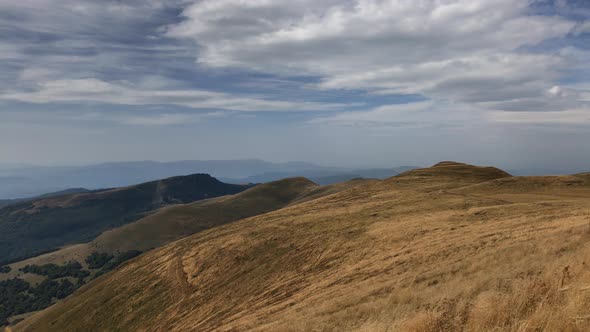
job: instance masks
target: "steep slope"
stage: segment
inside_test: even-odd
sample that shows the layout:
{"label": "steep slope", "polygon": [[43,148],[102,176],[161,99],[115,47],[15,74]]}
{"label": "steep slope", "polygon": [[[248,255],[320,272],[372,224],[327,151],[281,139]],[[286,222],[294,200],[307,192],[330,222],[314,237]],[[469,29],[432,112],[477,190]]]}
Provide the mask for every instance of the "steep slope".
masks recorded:
{"label": "steep slope", "polygon": [[144,216],[148,212],[169,204],[187,203],[213,197],[237,193],[252,186],[225,184],[206,174],[197,174],[189,176],[175,177],[134,186],[96,192],[42,198],[11,205],[0,209],[0,264],[20,258],[30,257],[69,244],[85,242],[91,240],[106,230],[132,222]]}
{"label": "steep slope", "polygon": [[590,185],[584,177],[574,185],[566,185],[573,179],[513,178],[496,169],[446,163],[383,181],[367,183],[330,195],[205,231],[150,252],[84,287],[63,303],[54,306],[17,326],[18,331],[144,331],[351,331],[513,331],[536,330],[559,331],[586,331],[590,329],[587,311],[590,295],[589,241]]}
{"label": "steep slope", "polygon": [[[166,207],[138,221],[106,232],[90,243],[70,246],[53,252],[10,264],[7,271],[0,273],[0,289],[3,281],[8,282],[14,278],[30,283],[31,287],[46,289],[47,287],[36,286],[46,278],[35,273],[27,272],[27,266],[36,266],[38,270],[51,263],[51,270],[55,271],[73,262],[81,264],[81,271],[72,273],[77,274],[82,273],[88,276],[82,279],[82,283],[93,279],[95,275],[105,272],[104,264],[112,260],[121,261],[120,257],[124,257],[165,244],[200,231],[247,217],[272,211],[290,204],[331,194],[365,183],[368,180],[359,180],[333,185],[321,187],[304,178],[293,178],[260,185],[235,195],[229,195],[188,204],[182,204]],[[10,295],[7,300],[12,304],[4,314],[0,311],[0,325],[7,319],[13,321],[21,316],[15,314],[39,309],[34,305],[30,305],[28,301],[23,302]],[[37,290],[26,291],[43,309],[51,303],[44,304],[43,299],[50,295],[37,296]],[[12,285],[7,292],[17,290]],[[91,266],[90,261],[96,262]],[[63,280],[57,277],[57,281]]]}

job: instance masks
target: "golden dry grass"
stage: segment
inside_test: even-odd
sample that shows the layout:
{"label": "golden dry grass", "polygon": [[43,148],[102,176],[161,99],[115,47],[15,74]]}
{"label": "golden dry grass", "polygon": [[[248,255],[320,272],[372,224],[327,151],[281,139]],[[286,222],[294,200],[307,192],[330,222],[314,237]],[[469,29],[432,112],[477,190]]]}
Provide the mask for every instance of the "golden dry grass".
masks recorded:
{"label": "golden dry grass", "polygon": [[230,195],[187,204],[173,206],[164,208],[138,221],[106,232],[102,234],[90,244],[94,251],[109,252],[133,250],[149,250],[207,229],[245,218],[279,209],[287,205],[311,192],[323,188],[305,178],[290,178],[260,185],[234,195]]}
{"label": "golden dry grass", "polygon": [[23,322],[17,329],[28,331],[375,331],[590,331],[590,247],[590,178],[585,175],[557,177],[513,177],[494,168],[482,168],[447,162],[428,169],[410,172],[384,181],[367,183],[324,197],[294,205],[269,213],[205,231],[148,253],[82,288],[71,298]]}
{"label": "golden dry grass", "polygon": [[69,246],[59,250],[21,261],[13,263],[9,265],[12,269],[10,273],[0,274],[0,281],[17,277],[35,283],[42,281],[44,277],[19,271],[19,269],[29,264],[40,265],[52,263],[60,265],[70,261],[77,261],[86,267],[85,258],[94,251],[101,252],[117,253],[132,250],[149,250],[207,229],[249,217],[279,209],[288,205],[321,197],[363,184],[373,182],[373,180],[354,180],[332,185],[319,186],[305,178],[289,178],[256,186],[241,193],[209,199],[187,204],[181,204],[165,207],[135,222],[105,232],[90,243]]}

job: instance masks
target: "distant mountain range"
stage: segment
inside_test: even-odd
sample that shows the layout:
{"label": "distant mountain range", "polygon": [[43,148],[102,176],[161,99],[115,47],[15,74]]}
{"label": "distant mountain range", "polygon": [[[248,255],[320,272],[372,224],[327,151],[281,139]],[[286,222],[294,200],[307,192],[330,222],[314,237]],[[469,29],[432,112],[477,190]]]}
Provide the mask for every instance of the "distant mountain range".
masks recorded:
{"label": "distant mountain range", "polygon": [[83,166],[36,166],[17,164],[10,164],[0,165],[0,199],[11,199],[38,196],[42,194],[64,190],[70,188],[78,188],[97,189],[118,187],[132,185],[168,177],[186,175],[198,173],[207,173],[223,181],[231,183],[256,183],[267,182],[289,177],[304,176],[319,184],[326,184],[338,182],[358,177],[369,178],[383,178],[395,175],[404,170],[416,167],[406,167],[386,169],[353,169],[321,166],[304,162],[296,162],[276,163],[252,159],[250,160],[225,160],[158,162],[152,161],[120,162]]}

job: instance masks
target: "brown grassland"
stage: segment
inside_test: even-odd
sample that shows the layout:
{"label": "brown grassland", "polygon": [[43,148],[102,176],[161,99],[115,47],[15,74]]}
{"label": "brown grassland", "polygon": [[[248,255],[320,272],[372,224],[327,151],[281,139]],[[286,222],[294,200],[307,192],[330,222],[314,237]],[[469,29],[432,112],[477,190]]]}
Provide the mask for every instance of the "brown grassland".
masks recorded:
{"label": "brown grassland", "polygon": [[590,174],[544,177],[512,177],[498,169],[447,162],[426,169],[416,170],[382,181],[365,182],[323,197],[305,200],[278,210],[210,229],[146,253],[83,287],[67,300],[33,316],[15,327],[16,331],[427,331],[590,331]]}
{"label": "brown grassland", "polygon": [[104,252],[115,254],[131,250],[146,251],[180,239],[207,229],[242,219],[276,210],[286,206],[332,194],[361,184],[375,182],[371,180],[355,180],[332,185],[320,186],[304,178],[290,178],[259,185],[237,194],[213,198],[186,204],[180,204],[164,207],[135,222],[106,231],[92,241],[88,243],[67,246],[58,250],[21,261],[9,264],[12,270],[8,273],[0,274],[0,281],[17,277],[34,284],[41,282],[45,278],[34,274],[21,272],[20,269],[27,265],[41,265],[51,263],[61,265],[71,261],[77,261],[87,269],[86,257],[93,252]]}

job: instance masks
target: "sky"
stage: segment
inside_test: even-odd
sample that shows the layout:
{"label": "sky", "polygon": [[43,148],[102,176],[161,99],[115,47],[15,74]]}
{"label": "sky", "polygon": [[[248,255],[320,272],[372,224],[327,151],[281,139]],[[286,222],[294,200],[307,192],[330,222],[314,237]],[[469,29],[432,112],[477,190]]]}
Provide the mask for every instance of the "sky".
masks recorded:
{"label": "sky", "polygon": [[291,0],[287,1],[253,0],[0,0],[0,163],[73,164],[133,160],[241,159],[256,158],[272,161],[306,161],[335,166],[375,166],[428,165],[444,159],[507,167],[590,169],[590,0]]}

